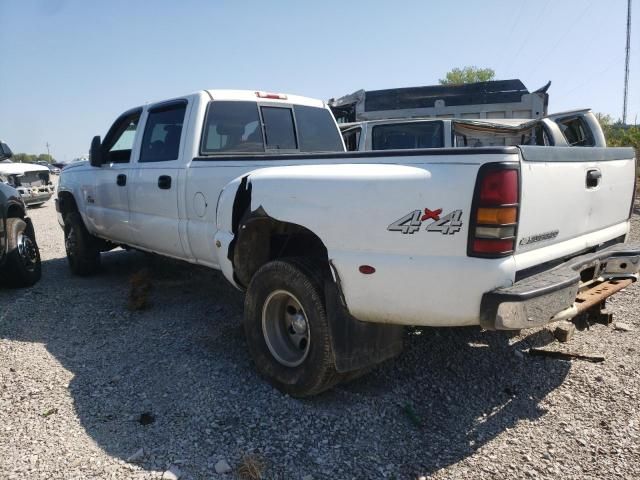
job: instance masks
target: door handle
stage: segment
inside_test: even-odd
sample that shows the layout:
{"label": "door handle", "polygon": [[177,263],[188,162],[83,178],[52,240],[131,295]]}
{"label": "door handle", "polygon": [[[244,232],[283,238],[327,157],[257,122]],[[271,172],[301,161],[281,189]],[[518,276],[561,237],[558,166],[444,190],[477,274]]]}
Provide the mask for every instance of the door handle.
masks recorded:
{"label": "door handle", "polygon": [[118,174],[116,180],[117,185],[120,186],[124,186],[126,185],[127,177],[125,174]]}
{"label": "door handle", "polygon": [[587,171],[586,180],[586,187],[589,188],[594,188],[598,186],[599,185],[602,174],[599,170],[593,169],[594,170],[589,170]]}
{"label": "door handle", "polygon": [[170,176],[166,175],[161,175],[158,179],[158,187],[161,189],[171,189],[172,179]]}

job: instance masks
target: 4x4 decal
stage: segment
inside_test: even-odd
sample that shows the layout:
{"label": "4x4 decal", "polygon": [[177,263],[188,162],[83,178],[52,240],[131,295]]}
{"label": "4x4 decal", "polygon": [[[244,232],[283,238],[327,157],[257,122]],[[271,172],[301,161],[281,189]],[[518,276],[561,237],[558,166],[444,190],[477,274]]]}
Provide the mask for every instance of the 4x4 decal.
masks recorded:
{"label": "4x4 decal", "polygon": [[442,208],[431,210],[425,207],[424,212],[420,210],[415,210],[400,218],[388,226],[387,231],[397,231],[406,234],[412,234],[419,231],[424,221],[434,220],[426,226],[425,231],[434,232],[439,232],[445,235],[451,235],[461,230],[463,224],[461,220],[462,210],[454,210],[441,218]]}

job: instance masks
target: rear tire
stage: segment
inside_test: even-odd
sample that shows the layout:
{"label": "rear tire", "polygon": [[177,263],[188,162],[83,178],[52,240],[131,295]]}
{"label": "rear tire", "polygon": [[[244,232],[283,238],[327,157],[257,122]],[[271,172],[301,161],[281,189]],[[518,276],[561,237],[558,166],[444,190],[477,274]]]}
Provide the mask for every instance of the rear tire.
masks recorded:
{"label": "rear tire", "polygon": [[66,215],[64,222],[65,247],[68,261],[71,270],[73,274],[81,276],[87,276],[97,271],[100,265],[100,251],[98,247],[98,239],[90,234],[85,226],[81,216],[78,212],[73,212]]}
{"label": "rear tire", "polygon": [[248,347],[258,371],[280,390],[294,397],[309,397],[320,393],[334,386],[341,379],[335,368],[324,301],[322,277],[313,266],[300,259],[273,260],[259,269],[250,282],[246,296],[244,326]]}
{"label": "rear tire", "polygon": [[14,288],[27,287],[34,285],[41,277],[41,262],[39,250],[32,230],[28,228],[27,223],[23,220],[19,218],[8,218],[6,223],[7,227],[7,240],[8,252],[5,264],[2,271],[3,283],[7,286]]}

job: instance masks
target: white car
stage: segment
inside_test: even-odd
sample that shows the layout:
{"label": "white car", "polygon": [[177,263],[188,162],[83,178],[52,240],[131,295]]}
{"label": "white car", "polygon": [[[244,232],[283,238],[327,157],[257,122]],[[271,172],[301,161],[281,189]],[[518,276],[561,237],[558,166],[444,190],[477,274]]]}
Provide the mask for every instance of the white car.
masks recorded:
{"label": "white car", "polygon": [[403,325],[442,326],[480,325],[486,329],[522,329],[576,316],[637,279],[640,266],[640,246],[627,243],[635,180],[634,153],[630,148],[536,146],[478,147],[346,152],[336,123],[324,102],[298,96],[249,91],[207,90],[127,110],[114,122],[103,140],[93,139],[90,161],[71,164],[62,171],[58,189],[57,208],[72,272],[82,275],[93,273],[99,266],[100,252],[122,245],[221,270],[230,283],[246,292],[244,325],[249,348],[259,371],[279,388],[297,397],[316,394],[402,351]]}

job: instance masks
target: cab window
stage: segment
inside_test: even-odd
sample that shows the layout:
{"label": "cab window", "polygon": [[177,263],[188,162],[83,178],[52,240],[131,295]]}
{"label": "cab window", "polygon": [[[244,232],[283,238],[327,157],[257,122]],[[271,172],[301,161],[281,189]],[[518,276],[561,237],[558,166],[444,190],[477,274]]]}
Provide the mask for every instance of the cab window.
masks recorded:
{"label": "cab window", "polygon": [[203,140],[201,149],[203,154],[228,153],[260,153],[264,152],[263,134],[256,102],[244,101],[214,101],[209,104],[207,115],[205,122]]}
{"label": "cab window", "polygon": [[177,160],[179,155],[179,149],[182,131],[186,110],[186,102],[181,101],[179,102],[161,106],[150,109],[146,123],[141,147],[140,162],[156,162]]}
{"label": "cab window", "polygon": [[298,149],[292,111],[290,108],[262,106],[261,111],[264,124],[266,148],[270,150],[293,150]]}
{"label": "cab window", "polygon": [[372,150],[401,149],[434,148],[440,148],[444,146],[443,122],[439,121],[432,121],[430,122],[418,122],[378,125],[373,128],[372,133]]}
{"label": "cab window", "polygon": [[331,112],[325,108],[314,107],[302,105],[295,105],[294,108],[295,117],[300,147],[300,152],[344,152],[344,147],[340,135]]}
{"label": "cab window", "polygon": [[361,130],[360,126],[355,128],[349,129],[342,133],[344,141],[347,151],[358,151],[360,142]]}
{"label": "cab window", "polygon": [[130,162],[132,149],[142,109],[138,109],[123,114],[113,125],[105,137],[102,147],[105,154],[105,163],[109,164],[114,163],[126,163]]}
{"label": "cab window", "polygon": [[558,119],[556,122],[566,139],[567,143],[571,146],[594,146],[595,142],[590,130],[583,118],[579,117],[569,117],[567,118]]}

